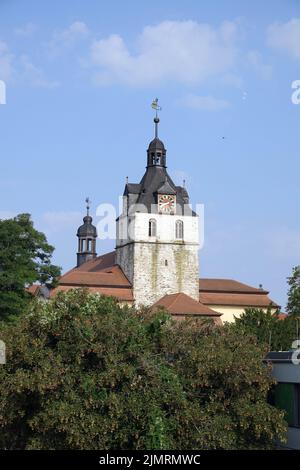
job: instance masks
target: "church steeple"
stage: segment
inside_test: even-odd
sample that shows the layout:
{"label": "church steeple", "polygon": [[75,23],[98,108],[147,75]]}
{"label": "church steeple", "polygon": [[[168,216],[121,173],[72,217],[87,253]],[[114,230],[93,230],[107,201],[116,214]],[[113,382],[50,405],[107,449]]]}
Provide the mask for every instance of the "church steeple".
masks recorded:
{"label": "church steeple", "polygon": [[92,218],[89,213],[90,206],[90,202],[89,198],[86,198],[86,205],[87,213],[83,220],[84,224],[79,227],[77,231],[78,242],[77,263],[77,267],[85,262],[95,258],[97,256],[96,251],[96,245],[97,231],[96,227],[92,223]]}
{"label": "church steeple", "polygon": [[156,114],[154,119],[155,127],[155,137],[150,143],[147,152],[147,167],[153,167],[158,166],[166,168],[166,150],[164,145],[162,141],[158,137],[158,125],[160,121],[158,115],[158,111],[162,109],[158,104],[158,99],[156,98],[152,103],[152,108],[156,109]]}
{"label": "church steeple", "polygon": [[116,264],[120,266],[132,286],[135,305],[152,305],[165,295],[183,293],[199,303],[199,279],[198,250],[199,246],[198,217],[189,205],[189,198],[186,189],[175,184],[167,171],[166,164],[166,150],[163,143],[159,138],[158,99],[151,103],[156,112],[154,117],[155,131],[154,138],[148,148],[147,168],[139,183],[126,183],[123,199],[123,211],[117,219]]}

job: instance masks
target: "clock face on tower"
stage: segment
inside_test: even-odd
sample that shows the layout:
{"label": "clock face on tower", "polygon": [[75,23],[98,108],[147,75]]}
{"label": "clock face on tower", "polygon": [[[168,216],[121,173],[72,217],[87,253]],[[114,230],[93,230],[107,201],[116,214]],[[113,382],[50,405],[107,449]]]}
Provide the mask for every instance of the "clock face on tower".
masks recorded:
{"label": "clock face on tower", "polygon": [[159,195],[158,200],[158,209],[159,213],[168,214],[175,214],[176,206],[176,196],[172,195]]}

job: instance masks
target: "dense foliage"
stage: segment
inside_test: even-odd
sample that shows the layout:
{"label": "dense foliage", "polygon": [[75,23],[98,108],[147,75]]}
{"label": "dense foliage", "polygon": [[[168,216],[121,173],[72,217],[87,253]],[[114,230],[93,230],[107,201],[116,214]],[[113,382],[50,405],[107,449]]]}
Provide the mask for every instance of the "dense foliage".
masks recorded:
{"label": "dense foliage", "polygon": [[289,350],[292,346],[293,341],[297,340],[297,330],[300,334],[300,319],[293,315],[287,315],[286,319],[280,319],[277,314],[273,314],[269,309],[268,313],[261,309],[250,308],[245,310],[241,317],[236,319],[233,328],[236,328],[238,334],[253,335],[256,337],[258,342],[266,345],[269,350],[276,351]]}
{"label": "dense foliage", "polygon": [[300,266],[297,266],[293,268],[292,276],[288,278],[289,290],[288,295],[287,312],[292,315],[296,315],[300,316]]}
{"label": "dense foliage", "polygon": [[83,290],[74,290],[60,295],[46,303],[37,301],[32,305],[30,314],[22,316],[17,323],[1,323],[0,336],[7,344],[7,364],[0,367],[0,447],[10,449],[263,449],[273,447],[276,438],[282,438],[286,429],[282,412],[267,404],[267,395],[272,383],[269,368],[261,363],[266,350],[250,337],[237,334],[231,326],[217,327],[210,323],[174,322],[163,310],[155,313],[122,308],[111,298],[94,296]]}
{"label": "dense foliage", "polygon": [[30,295],[25,291],[25,287],[37,281],[44,285],[53,286],[60,273],[60,268],[51,264],[51,258],[54,248],[48,244],[45,235],[34,228],[29,214],[21,214],[12,219],[0,220],[0,320],[11,319],[23,311],[30,299]]}

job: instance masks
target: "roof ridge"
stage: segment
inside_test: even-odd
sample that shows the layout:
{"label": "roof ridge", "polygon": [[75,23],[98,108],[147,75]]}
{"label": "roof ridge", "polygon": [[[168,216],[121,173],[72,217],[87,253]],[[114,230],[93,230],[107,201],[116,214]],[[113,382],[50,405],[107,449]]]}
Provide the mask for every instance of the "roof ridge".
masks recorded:
{"label": "roof ridge", "polygon": [[166,298],[167,297],[173,296],[174,297],[171,302],[169,306],[170,308],[176,301],[179,294],[180,296],[180,293],[174,293],[172,294],[166,294]]}
{"label": "roof ridge", "polygon": [[255,287],[244,282],[238,281],[234,279],[230,278],[199,278],[199,291],[206,292],[232,293],[251,293],[267,295],[269,294],[269,291],[259,287]]}

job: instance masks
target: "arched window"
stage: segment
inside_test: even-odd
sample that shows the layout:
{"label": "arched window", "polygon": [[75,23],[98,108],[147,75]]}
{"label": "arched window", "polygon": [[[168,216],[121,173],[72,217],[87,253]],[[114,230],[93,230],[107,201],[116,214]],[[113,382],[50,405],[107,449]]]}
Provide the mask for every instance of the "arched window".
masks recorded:
{"label": "arched window", "polygon": [[150,219],[149,222],[149,236],[151,237],[155,237],[156,235],[156,220],[154,219]]}
{"label": "arched window", "polygon": [[183,234],[184,236],[183,229],[183,221],[179,220],[177,220],[175,226],[175,235],[176,239],[183,239]]}
{"label": "arched window", "polygon": [[152,164],[155,165],[160,165],[161,163],[161,153],[156,153],[158,154],[152,153],[151,154],[152,160]]}

